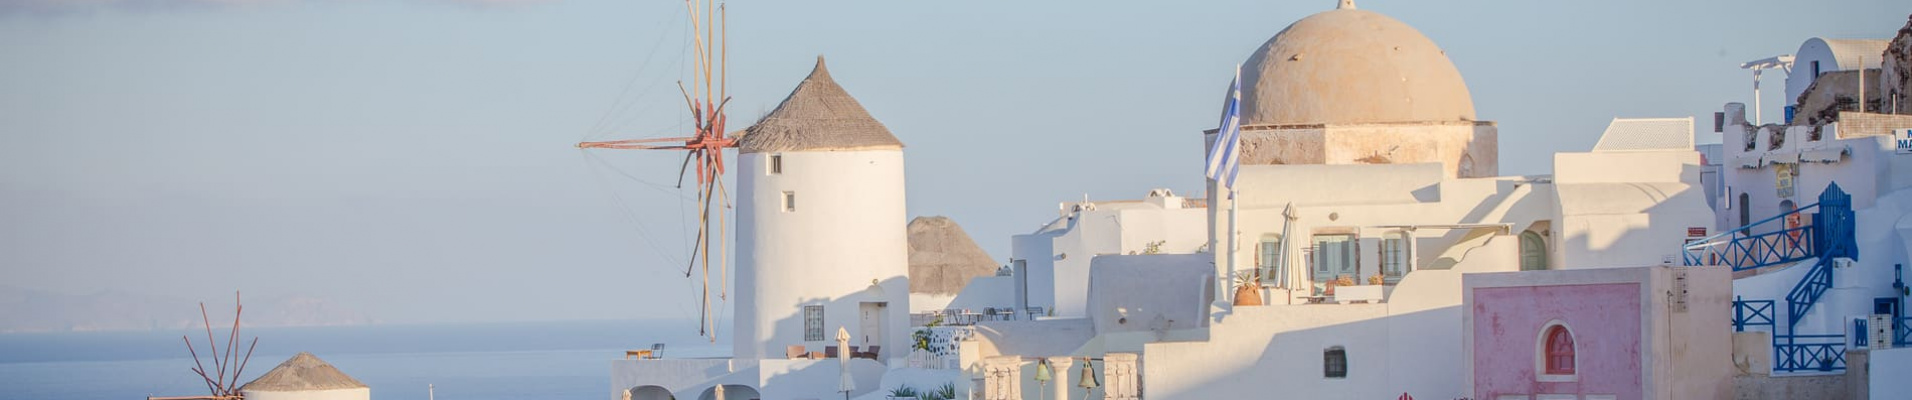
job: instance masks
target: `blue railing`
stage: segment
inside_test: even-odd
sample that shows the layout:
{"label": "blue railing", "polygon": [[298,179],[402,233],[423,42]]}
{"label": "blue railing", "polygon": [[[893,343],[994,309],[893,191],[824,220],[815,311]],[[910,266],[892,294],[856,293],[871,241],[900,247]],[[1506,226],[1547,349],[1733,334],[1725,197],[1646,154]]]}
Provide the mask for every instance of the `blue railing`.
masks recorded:
{"label": "blue railing", "polygon": [[1789,293],[1786,298],[1788,302],[1788,321],[1795,325],[1813,308],[1819,298],[1832,287],[1833,279],[1833,258],[1825,257],[1816,262],[1806,276],[1799,281]]}
{"label": "blue railing", "polygon": [[1869,348],[1871,343],[1869,325],[1869,320],[1864,318],[1855,318],[1851,320],[1851,341],[1847,345],[1851,348]]}
{"label": "blue railing", "polygon": [[1736,332],[1743,332],[1747,326],[1765,326],[1772,330],[1776,325],[1774,310],[1775,302],[1771,300],[1742,300],[1736,299],[1733,304],[1733,324]]}
{"label": "blue railing", "polygon": [[1842,371],[1846,368],[1844,355],[1845,351],[1844,335],[1775,335],[1773,336],[1774,358],[1773,372],[1826,371]]}
{"label": "blue railing", "polygon": [[1912,317],[1901,317],[1896,322],[1894,344],[1895,347],[1901,347],[1912,346]]}
{"label": "blue railing", "polygon": [[1803,219],[1806,211],[1818,209],[1819,204],[1815,203],[1734,229],[1690,242],[1684,248],[1684,261],[1687,266],[1716,265],[1729,266],[1735,271],[1752,269],[1809,259],[1818,255],[1815,224],[1805,224],[1757,234],[1750,233],[1753,228],[1795,216]]}

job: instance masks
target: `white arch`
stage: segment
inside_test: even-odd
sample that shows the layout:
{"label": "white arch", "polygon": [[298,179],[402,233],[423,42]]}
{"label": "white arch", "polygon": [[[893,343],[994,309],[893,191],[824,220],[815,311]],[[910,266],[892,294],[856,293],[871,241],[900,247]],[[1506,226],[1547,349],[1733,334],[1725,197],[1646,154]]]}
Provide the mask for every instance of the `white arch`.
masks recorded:
{"label": "white arch", "polygon": [[[1581,358],[1579,349],[1581,342],[1571,327],[1563,321],[1558,319],[1553,319],[1542,326],[1537,333],[1534,349],[1534,368],[1536,380],[1540,382],[1578,382],[1579,362]],[[1572,374],[1548,374],[1546,369],[1548,341],[1548,334],[1555,327],[1559,327],[1564,330],[1572,342],[1574,353]]]}
{"label": "white arch", "polygon": [[629,400],[675,400],[674,395],[667,389],[663,387],[655,385],[640,385],[626,390],[624,399]]}
{"label": "white arch", "polygon": [[[749,386],[736,384],[723,384],[722,387],[725,393],[724,400],[756,400],[761,399],[761,395],[756,389]],[[716,400],[716,385],[704,390],[698,397],[699,400]]]}

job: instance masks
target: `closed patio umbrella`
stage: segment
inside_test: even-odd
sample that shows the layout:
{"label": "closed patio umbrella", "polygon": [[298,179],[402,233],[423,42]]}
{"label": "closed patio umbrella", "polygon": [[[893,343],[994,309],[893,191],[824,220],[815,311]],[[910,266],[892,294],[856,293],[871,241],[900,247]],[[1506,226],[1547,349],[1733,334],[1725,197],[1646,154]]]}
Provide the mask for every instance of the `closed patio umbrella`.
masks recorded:
{"label": "closed patio umbrella", "polygon": [[840,366],[841,373],[839,391],[844,392],[846,400],[849,398],[849,393],[857,389],[852,376],[849,370],[850,359],[848,349],[850,338],[846,328],[840,326],[836,336],[838,349],[839,349],[837,354]]}

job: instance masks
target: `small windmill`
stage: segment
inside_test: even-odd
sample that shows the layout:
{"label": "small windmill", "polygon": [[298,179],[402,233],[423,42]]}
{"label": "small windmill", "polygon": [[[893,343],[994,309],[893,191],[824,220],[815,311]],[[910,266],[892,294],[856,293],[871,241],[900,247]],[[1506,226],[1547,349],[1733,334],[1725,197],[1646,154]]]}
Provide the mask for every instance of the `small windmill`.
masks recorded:
{"label": "small windmill", "polygon": [[212,364],[210,369],[202,362],[190,336],[182,336],[195,363],[191,371],[202,378],[210,394],[206,396],[160,397],[149,396],[146,400],[243,400],[240,390],[242,384],[240,380],[258,341],[255,336],[243,355],[235,350],[239,339],[240,323],[243,307],[236,291],[235,296],[235,309],[233,322],[225,348],[220,348],[210,324],[210,319],[204,303],[199,303],[207,336],[207,348],[212,359]]}
{"label": "small windmill", "polygon": [[[679,187],[692,162],[696,164],[698,216],[698,232],[685,274],[687,278],[701,265],[702,281],[699,333],[715,341],[715,322],[712,316],[710,285],[711,236],[715,233],[719,241],[718,255],[724,259],[718,264],[720,286],[727,280],[727,237],[725,209],[729,208],[728,192],[723,189],[724,149],[738,146],[736,138],[727,136],[725,107],[729,100],[727,93],[727,43],[720,25],[725,25],[724,7],[707,0],[701,5],[695,0],[685,0],[691,22],[697,68],[693,73],[692,83],[687,89],[680,80],[679,86],[694,120],[692,136],[586,142],[576,144],[581,149],[686,150],[686,157],[679,174]],[[717,221],[717,232],[712,231],[711,222],[714,213]],[[727,284],[718,295],[721,299],[727,296]]]}

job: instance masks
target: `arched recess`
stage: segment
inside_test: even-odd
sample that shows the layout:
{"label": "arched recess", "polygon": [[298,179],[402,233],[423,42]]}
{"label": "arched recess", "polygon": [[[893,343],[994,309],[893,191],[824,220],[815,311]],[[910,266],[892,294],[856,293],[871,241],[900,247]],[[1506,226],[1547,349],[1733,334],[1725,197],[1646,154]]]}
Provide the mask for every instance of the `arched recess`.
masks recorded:
{"label": "arched recess", "polygon": [[1571,327],[1559,320],[1552,320],[1541,327],[1536,338],[1535,361],[1536,380],[1540,382],[1573,382],[1578,381],[1577,373],[1579,364],[1577,354],[1578,346]]}
{"label": "arched recess", "polygon": [[645,385],[631,388],[626,391],[627,399],[632,400],[675,400],[674,395],[668,390],[662,387],[654,385]]}
{"label": "arched recess", "polygon": [[[722,387],[724,391],[724,400],[757,400],[761,399],[760,393],[755,389],[749,386],[732,384],[723,384]],[[716,393],[717,388],[713,386],[712,388],[705,389],[699,397],[699,400],[717,400]]]}
{"label": "arched recess", "polygon": [[1535,231],[1524,231],[1519,235],[1520,259],[1520,270],[1526,271],[1543,270],[1548,269],[1548,258],[1546,240]]}

